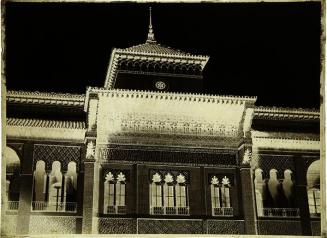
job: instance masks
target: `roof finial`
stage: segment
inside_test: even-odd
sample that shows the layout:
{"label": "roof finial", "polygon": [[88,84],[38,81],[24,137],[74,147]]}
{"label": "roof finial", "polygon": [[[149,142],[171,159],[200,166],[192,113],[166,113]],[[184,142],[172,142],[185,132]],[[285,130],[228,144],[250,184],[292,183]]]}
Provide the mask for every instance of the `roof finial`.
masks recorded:
{"label": "roof finial", "polygon": [[147,38],[146,43],[156,43],[152,26],[152,20],[151,7],[149,7],[149,30]]}

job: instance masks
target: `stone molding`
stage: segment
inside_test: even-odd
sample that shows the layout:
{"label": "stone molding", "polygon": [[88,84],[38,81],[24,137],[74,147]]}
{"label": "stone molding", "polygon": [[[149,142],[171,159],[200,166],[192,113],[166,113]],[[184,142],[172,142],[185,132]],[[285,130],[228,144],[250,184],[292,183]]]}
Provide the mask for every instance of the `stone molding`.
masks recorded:
{"label": "stone molding", "polygon": [[34,91],[36,92],[26,91],[7,91],[6,95],[7,101],[8,102],[16,103],[35,104],[53,105],[70,106],[78,106],[83,107],[85,98],[85,94],[76,94],[62,93],[46,92],[42,92]]}
{"label": "stone molding", "polygon": [[30,119],[24,118],[26,119],[16,118],[7,118],[7,126],[11,126],[30,127],[51,128],[56,128],[77,129],[86,129],[85,122],[79,121],[66,121],[52,120],[34,119]]}
{"label": "stone molding", "polygon": [[254,119],[259,119],[280,120],[319,120],[320,118],[320,114],[319,110],[313,109],[291,108],[268,107],[255,107],[254,112]]}
{"label": "stone molding", "polygon": [[274,149],[296,150],[311,150],[315,151],[315,150],[319,151],[321,149],[320,142],[319,140],[310,140],[282,138],[257,137],[254,137],[252,141],[253,141],[253,147],[257,149],[259,148]]}

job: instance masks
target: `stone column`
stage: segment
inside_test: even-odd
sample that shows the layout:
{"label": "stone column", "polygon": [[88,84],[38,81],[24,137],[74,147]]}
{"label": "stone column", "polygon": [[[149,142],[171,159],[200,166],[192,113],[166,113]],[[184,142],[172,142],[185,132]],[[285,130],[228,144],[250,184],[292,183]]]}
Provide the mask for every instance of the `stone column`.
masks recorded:
{"label": "stone column", "polygon": [[241,163],[240,174],[241,180],[242,196],[243,210],[245,225],[245,233],[254,235],[257,234],[256,214],[255,197],[254,190],[253,175],[252,170],[250,165],[251,157],[251,148],[249,147],[244,149],[243,159]]}
{"label": "stone column", "polygon": [[34,143],[28,142],[24,145],[24,149],[22,163],[22,169],[20,185],[20,191],[19,204],[17,220],[17,226],[16,231],[17,235],[27,235],[29,232],[29,227],[31,211],[31,207],[33,192],[33,170],[32,172],[33,151]]}
{"label": "stone column", "polygon": [[309,208],[308,201],[307,186],[306,182],[305,163],[303,157],[299,157],[294,160],[295,162],[295,181],[296,179],[295,187],[296,207],[300,208],[300,218],[302,231],[302,235],[307,235],[311,236],[312,235],[311,226],[311,221]]}

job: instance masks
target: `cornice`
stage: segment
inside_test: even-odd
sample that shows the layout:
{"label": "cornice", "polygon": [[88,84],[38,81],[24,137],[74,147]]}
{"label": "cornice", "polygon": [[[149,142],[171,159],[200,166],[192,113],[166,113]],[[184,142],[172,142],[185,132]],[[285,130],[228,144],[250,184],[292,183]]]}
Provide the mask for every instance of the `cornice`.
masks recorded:
{"label": "cornice", "polygon": [[46,128],[55,128],[76,129],[86,129],[85,122],[79,121],[65,121],[51,120],[33,119],[29,119],[11,118],[7,118],[7,126],[31,127]]}
{"label": "cornice", "polygon": [[7,102],[17,103],[36,104],[54,105],[69,106],[78,106],[82,107],[84,105],[85,95],[83,94],[76,94],[62,93],[46,92],[42,92],[34,91],[36,92],[26,91],[7,91],[6,96]]}
{"label": "cornice", "polygon": [[252,139],[253,143],[253,147],[256,148],[275,149],[298,150],[302,150],[319,151],[320,149],[320,141],[318,140],[309,139],[291,138],[274,138],[260,137],[256,137]]}
{"label": "cornice", "polygon": [[220,95],[211,95],[207,94],[187,93],[165,92],[146,91],[140,90],[111,89],[99,88],[93,87],[89,87],[87,91],[87,95],[91,93],[97,93],[102,96],[113,98],[115,97],[124,98],[139,98],[160,100],[181,101],[187,101],[197,103],[211,103],[237,105],[241,105],[246,104],[249,106],[253,106],[257,98],[249,96],[242,96]]}
{"label": "cornice", "polygon": [[270,107],[255,107],[254,112],[254,118],[257,119],[281,120],[319,120],[320,116],[320,114],[319,110],[313,109],[292,108]]}

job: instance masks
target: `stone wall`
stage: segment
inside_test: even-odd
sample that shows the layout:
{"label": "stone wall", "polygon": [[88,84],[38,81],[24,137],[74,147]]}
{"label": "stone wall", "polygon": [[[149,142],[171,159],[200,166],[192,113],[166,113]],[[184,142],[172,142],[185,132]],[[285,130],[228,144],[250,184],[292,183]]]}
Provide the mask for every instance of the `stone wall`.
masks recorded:
{"label": "stone wall", "polygon": [[1,226],[1,236],[10,235],[14,235],[16,234],[17,220],[17,215],[15,214],[11,214],[9,215],[5,215],[2,217]]}

